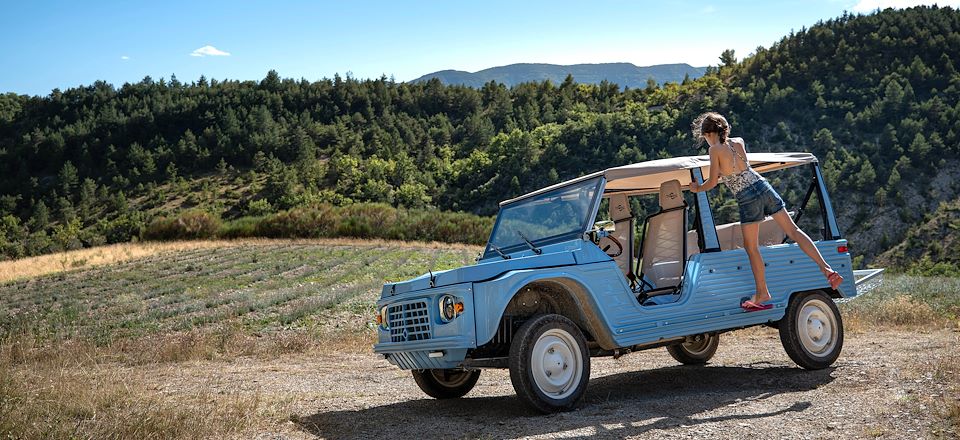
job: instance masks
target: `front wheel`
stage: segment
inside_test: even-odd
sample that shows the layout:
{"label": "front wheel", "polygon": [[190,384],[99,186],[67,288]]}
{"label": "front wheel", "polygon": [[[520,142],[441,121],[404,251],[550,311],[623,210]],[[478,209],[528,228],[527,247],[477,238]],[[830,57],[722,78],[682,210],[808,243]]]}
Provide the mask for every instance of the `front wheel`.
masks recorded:
{"label": "front wheel", "polygon": [[668,346],[666,348],[670,355],[676,360],[686,365],[701,365],[706,363],[713,357],[717,350],[719,342],[719,335],[715,334],[703,334],[695,336],[691,341]]}
{"label": "front wheel", "polygon": [[553,314],[536,316],[523,324],[514,337],[510,350],[509,365],[511,381],[520,399],[539,411],[545,413],[569,410],[576,406],[583,397],[590,375],[590,360],[583,334],[575,324],[564,316]]}
{"label": "front wheel", "polygon": [[412,374],[418,386],[428,395],[437,399],[448,399],[461,397],[468,393],[476,384],[480,375],[480,370],[436,369],[427,369],[425,370],[412,370]]}
{"label": "front wheel", "polygon": [[798,365],[806,369],[822,369],[830,366],[838,357],[842,349],[844,332],[841,318],[838,308],[832,299],[821,291],[796,294],[790,301],[784,316],[779,323],[779,332],[782,344],[789,357]]}

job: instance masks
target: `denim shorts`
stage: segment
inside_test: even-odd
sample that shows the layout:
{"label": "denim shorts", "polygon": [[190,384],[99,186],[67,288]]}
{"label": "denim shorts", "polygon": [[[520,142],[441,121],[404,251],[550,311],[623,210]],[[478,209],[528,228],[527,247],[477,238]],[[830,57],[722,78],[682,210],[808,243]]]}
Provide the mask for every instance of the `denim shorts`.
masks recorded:
{"label": "denim shorts", "polygon": [[758,180],[735,195],[738,204],[741,224],[752,223],[762,221],[766,216],[771,215],[785,208],[785,205],[782,199],[767,180]]}

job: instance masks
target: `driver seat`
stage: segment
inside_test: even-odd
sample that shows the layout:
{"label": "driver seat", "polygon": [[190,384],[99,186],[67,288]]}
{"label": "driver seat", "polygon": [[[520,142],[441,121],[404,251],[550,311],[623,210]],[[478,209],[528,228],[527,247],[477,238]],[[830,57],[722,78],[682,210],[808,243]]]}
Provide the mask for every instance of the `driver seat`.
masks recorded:
{"label": "driver seat", "polygon": [[660,211],[645,218],[640,248],[639,273],[638,279],[640,288],[638,299],[642,305],[648,299],[655,296],[677,294],[682,284],[686,258],[687,205],[682,193],[680,182],[677,179],[661,183],[659,195]]}
{"label": "driver seat", "polygon": [[635,220],[631,212],[628,197],[623,194],[615,194],[609,197],[609,213],[610,217],[614,223],[614,229],[611,234],[611,238],[617,240],[622,246],[622,251],[617,255],[612,257],[631,284],[631,286],[635,284],[636,277],[633,271],[634,247],[634,238]]}

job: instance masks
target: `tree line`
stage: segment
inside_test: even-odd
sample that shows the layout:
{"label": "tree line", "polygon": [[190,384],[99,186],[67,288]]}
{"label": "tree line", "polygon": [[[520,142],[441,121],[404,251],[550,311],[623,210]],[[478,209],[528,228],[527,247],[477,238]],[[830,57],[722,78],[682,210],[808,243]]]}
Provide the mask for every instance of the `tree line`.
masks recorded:
{"label": "tree line", "polygon": [[[148,209],[142,201],[174,197],[190,181],[213,175],[230,175],[249,184],[234,206],[212,203],[196,206],[228,222],[249,215],[267,215],[299,208],[374,203],[402,210],[462,212],[482,216],[494,215],[500,200],[604,168],[657,158],[704,153],[693,146],[688,124],[706,109],[724,113],[752,151],[810,151],[820,158],[838,199],[879,204],[902,203],[903,187],[924,184],[921,177],[942,168],[960,152],[960,79],[954,63],[960,58],[960,13],[950,8],[920,7],[900,11],[888,10],[865,16],[848,14],[796,32],[738,61],[734,52],[726,50],[703,78],[628,90],[611,83],[579,84],[570,77],[558,84],[549,81],[525,83],[510,88],[492,81],[477,89],[431,81],[409,84],[382,78],[366,80],[338,76],[318,81],[285,79],[272,70],[261,81],[150,79],[117,87],[103,82],[51,93],[46,97],[0,94],[0,245],[7,256],[20,256],[68,247],[139,238],[155,216],[177,216],[158,202]],[[788,198],[803,190],[799,183],[785,182]]]}

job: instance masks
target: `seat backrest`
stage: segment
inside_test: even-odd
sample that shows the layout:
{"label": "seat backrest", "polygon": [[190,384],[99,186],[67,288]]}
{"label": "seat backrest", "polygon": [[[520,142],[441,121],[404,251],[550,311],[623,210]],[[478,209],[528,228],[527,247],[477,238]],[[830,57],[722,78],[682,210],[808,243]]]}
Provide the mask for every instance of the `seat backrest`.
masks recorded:
{"label": "seat backrest", "polygon": [[632,281],[632,273],[634,249],[633,243],[634,237],[634,229],[635,225],[628,199],[626,195],[621,194],[619,195],[612,195],[609,199],[609,211],[610,217],[613,221],[615,230],[611,234],[612,237],[619,241],[623,248],[621,254],[613,258],[626,277]]}
{"label": "seat backrest", "polygon": [[684,247],[686,211],[679,180],[671,180],[662,184],[660,188],[660,212],[649,217],[641,251],[642,265],[641,273],[647,276],[657,288],[679,285],[683,272],[686,253]]}
{"label": "seat backrest", "polygon": [[[721,250],[743,249],[742,229],[739,222],[735,222],[716,226],[719,244]],[[760,223],[758,242],[760,246],[767,246],[781,244],[786,237],[785,233],[774,220],[772,216],[767,216]],[[696,230],[692,230],[688,232],[688,240],[687,253],[688,257],[699,252],[697,243],[698,235]],[[787,213],[792,217],[796,214],[793,210]]]}

